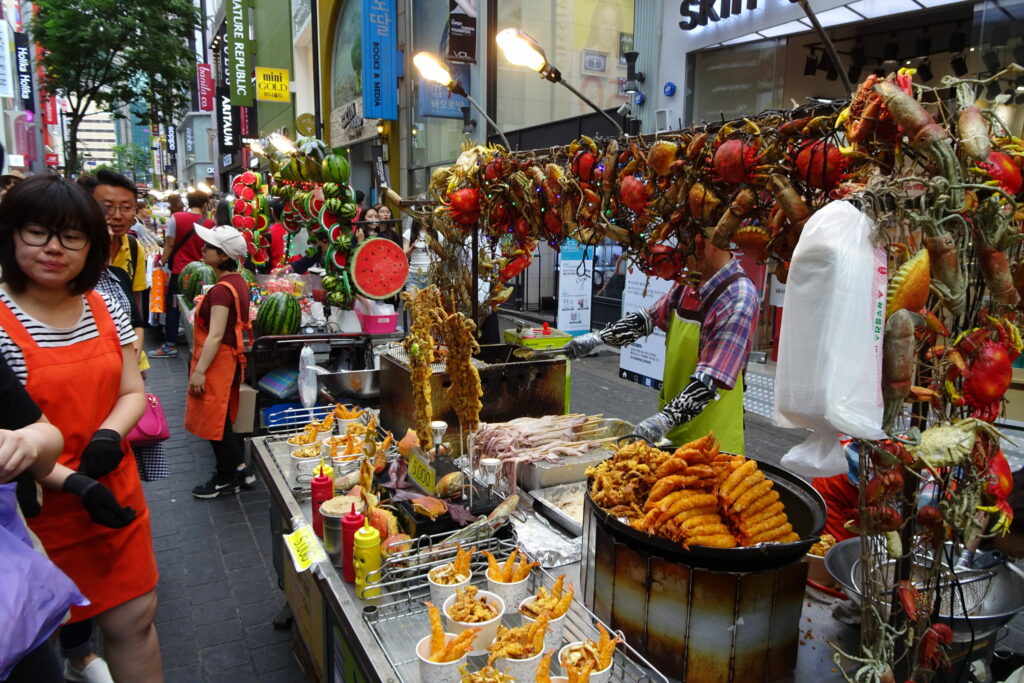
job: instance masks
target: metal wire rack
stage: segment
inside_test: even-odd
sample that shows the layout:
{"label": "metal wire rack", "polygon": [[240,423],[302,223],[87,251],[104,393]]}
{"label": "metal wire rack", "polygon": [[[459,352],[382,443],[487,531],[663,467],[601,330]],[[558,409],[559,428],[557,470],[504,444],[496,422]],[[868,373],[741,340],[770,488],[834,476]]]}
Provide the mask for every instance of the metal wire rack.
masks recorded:
{"label": "metal wire rack", "polygon": [[[417,539],[412,548],[390,557],[377,575],[382,580],[371,587],[380,589],[380,596],[370,601],[363,611],[363,618],[400,680],[407,683],[419,682],[419,661],[415,653],[415,644],[429,633],[429,621],[424,601],[429,599],[428,573],[432,568],[453,560],[457,549],[456,541],[451,539],[464,531]],[[625,683],[668,683],[668,679],[623,640],[615,651],[610,680]],[[479,536],[469,535],[458,541],[465,547],[476,545],[478,551],[471,565],[473,576],[471,583],[486,588],[486,564],[481,551],[487,549],[500,560],[506,559],[517,544],[514,534],[509,538],[501,538],[491,535],[492,529],[481,525]],[[574,599],[566,616],[562,645],[583,640],[598,640],[597,617],[578,601]],[[533,594],[542,586],[551,589],[556,578],[540,568],[531,571],[529,590]],[[507,628],[521,625],[520,615],[513,609],[503,616],[502,622]],[[467,669],[474,672],[486,665],[486,656],[470,656]],[[562,669],[552,658],[552,674]]]}

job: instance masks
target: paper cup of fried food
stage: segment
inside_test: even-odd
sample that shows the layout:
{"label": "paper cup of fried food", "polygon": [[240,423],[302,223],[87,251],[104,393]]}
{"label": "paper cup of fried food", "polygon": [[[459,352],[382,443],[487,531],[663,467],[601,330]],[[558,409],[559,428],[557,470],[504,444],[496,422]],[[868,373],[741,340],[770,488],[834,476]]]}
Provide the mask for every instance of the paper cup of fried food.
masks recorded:
{"label": "paper cup of fried food", "polygon": [[484,551],[488,561],[487,579],[488,583],[488,590],[500,596],[507,605],[519,605],[522,600],[529,596],[529,584],[531,568],[539,566],[539,562],[530,562],[525,555],[516,548],[502,564],[490,552]]}
{"label": "paper cup of fried food", "polygon": [[831,534],[823,534],[820,538],[818,542],[811,546],[805,558],[808,564],[808,573],[807,578],[815,581],[827,587],[834,587],[836,584],[831,575],[825,567],[824,556],[832,546],[836,544],[836,540]]}
{"label": "paper cup of fried food", "polygon": [[515,683],[515,679],[503,672],[491,666],[486,666],[478,671],[471,673],[468,670],[468,664],[463,664],[459,670],[462,676],[461,683]]}
{"label": "paper cup of fried food", "polygon": [[458,669],[465,661],[479,631],[477,627],[467,629],[459,634],[445,633],[443,627],[439,610],[432,603],[426,602],[432,632],[417,643],[416,652],[419,662],[420,680],[424,683],[446,683],[459,681],[461,677]]}
{"label": "paper cup of fried food", "polygon": [[493,641],[505,610],[505,603],[499,596],[488,591],[480,591],[476,586],[470,585],[463,589],[458,589],[444,601],[442,610],[447,622],[446,631],[457,635],[470,628],[479,628],[480,630],[474,641],[474,648],[469,654],[473,656],[481,655],[487,652],[487,646]]}
{"label": "paper cup of fried food", "polygon": [[457,549],[456,558],[451,562],[433,568],[429,571],[427,576],[430,589],[430,600],[436,604],[441,604],[458,589],[468,586],[472,578],[472,572],[470,568],[473,553],[477,550],[475,546],[468,551],[464,550],[460,544]]}
{"label": "paper cup of fried food", "polygon": [[562,584],[566,575],[562,575],[557,579],[551,592],[542,586],[538,591],[537,595],[529,597],[520,602],[518,610],[524,624],[533,623],[543,616],[547,618],[548,624],[544,639],[544,650],[557,650],[562,643],[562,637],[566,615],[574,595],[573,588],[570,583],[568,590],[563,590]]}
{"label": "paper cup of fried food", "polygon": [[593,683],[605,683],[610,680],[614,654],[619,638],[612,638],[602,624],[598,621],[599,638],[597,642],[588,640],[568,644],[559,651],[558,660],[565,672],[573,671],[577,676],[585,671],[589,671],[589,680]]}
{"label": "paper cup of fried food", "polygon": [[495,639],[488,648],[490,653],[488,663],[512,676],[518,681],[533,681],[538,670],[538,665],[545,650],[544,639],[548,625],[547,618],[542,615],[539,619],[515,628],[507,628],[499,626]]}

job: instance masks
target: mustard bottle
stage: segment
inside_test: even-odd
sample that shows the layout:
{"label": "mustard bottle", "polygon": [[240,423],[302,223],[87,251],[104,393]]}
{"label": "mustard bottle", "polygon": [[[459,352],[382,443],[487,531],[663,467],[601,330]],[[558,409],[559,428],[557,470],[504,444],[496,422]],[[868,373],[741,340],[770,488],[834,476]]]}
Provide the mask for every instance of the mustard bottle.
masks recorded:
{"label": "mustard bottle", "polygon": [[370,589],[363,593],[363,588],[367,585],[369,573],[380,569],[381,563],[380,545],[381,541],[379,532],[366,520],[363,527],[354,534],[354,542],[353,559],[355,567],[355,578],[356,596],[362,595],[365,599],[379,597],[380,593],[379,588]]}

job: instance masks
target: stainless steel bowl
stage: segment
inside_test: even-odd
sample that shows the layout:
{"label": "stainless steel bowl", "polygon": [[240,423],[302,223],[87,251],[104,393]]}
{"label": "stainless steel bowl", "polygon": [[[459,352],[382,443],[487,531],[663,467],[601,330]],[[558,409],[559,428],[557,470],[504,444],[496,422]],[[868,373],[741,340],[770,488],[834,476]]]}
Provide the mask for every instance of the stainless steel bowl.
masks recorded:
{"label": "stainless steel bowl", "polygon": [[[1008,622],[1024,608],[1024,572],[1011,565],[1005,564],[994,568],[995,572],[985,596],[980,605],[968,616],[939,617],[941,621],[949,623],[954,632],[954,641],[967,642],[992,633]],[[862,597],[857,589],[858,581],[854,579],[853,572],[860,557],[860,537],[855,537],[836,544],[825,554],[825,566],[834,579],[841,585],[845,593],[859,606]],[[949,592],[943,595],[943,603],[949,605]]]}
{"label": "stainless steel bowl", "polygon": [[323,387],[334,397],[343,396],[358,399],[372,399],[380,397],[380,371],[376,369],[363,370],[340,371],[332,373],[319,374],[319,379]]}

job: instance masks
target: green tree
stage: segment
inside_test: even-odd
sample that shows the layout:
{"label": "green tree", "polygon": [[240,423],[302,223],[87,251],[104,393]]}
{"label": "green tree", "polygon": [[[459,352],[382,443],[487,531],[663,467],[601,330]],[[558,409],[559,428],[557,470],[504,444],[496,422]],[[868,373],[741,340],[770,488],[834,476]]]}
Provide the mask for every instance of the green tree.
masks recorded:
{"label": "green tree", "polygon": [[152,163],[152,157],[150,151],[134,143],[115,145],[111,148],[118,170],[123,173],[130,172],[136,182],[149,181],[149,168]]}
{"label": "green tree", "polygon": [[176,112],[186,106],[195,76],[195,53],[187,46],[199,22],[199,16],[191,0],[36,0],[37,14],[29,26],[34,38],[43,48],[41,59],[44,85],[48,92],[64,95],[69,101],[66,175],[78,173],[78,127],[92,106],[119,116],[122,105],[141,99],[146,103],[151,123],[170,123]]}

